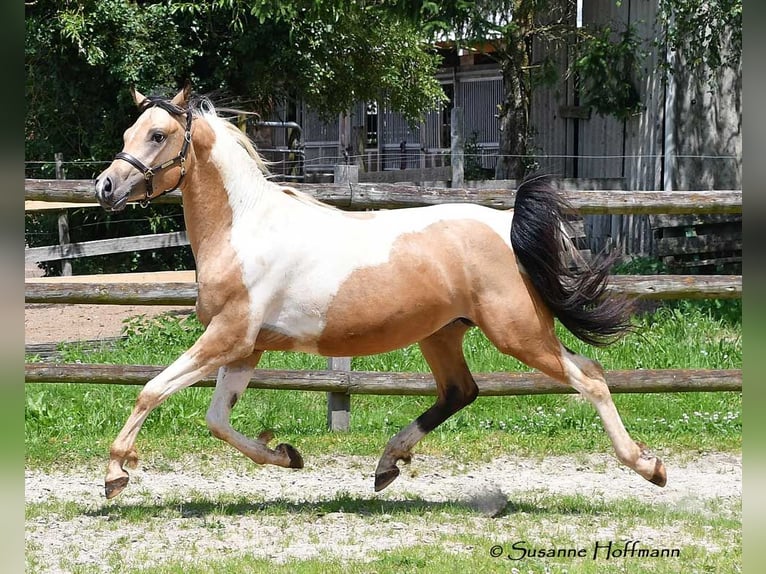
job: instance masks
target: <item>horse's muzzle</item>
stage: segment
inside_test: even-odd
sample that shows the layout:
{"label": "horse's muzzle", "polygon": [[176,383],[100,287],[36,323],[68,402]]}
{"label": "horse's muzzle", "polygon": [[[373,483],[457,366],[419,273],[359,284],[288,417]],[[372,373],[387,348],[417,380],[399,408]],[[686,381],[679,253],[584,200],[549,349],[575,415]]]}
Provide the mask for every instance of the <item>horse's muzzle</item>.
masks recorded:
{"label": "horse's muzzle", "polygon": [[119,194],[115,193],[115,183],[111,177],[103,172],[96,181],[95,186],[95,190],[96,198],[101,206],[108,211],[119,211],[125,208],[128,198],[128,194]]}

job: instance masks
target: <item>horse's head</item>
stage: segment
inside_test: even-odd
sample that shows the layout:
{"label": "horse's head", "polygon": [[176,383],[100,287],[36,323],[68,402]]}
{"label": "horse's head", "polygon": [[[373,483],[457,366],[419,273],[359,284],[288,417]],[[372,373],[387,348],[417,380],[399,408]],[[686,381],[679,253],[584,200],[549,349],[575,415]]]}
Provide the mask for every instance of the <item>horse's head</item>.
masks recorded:
{"label": "horse's head", "polygon": [[110,211],[121,211],[128,201],[140,201],[145,205],[150,200],[179,187],[187,169],[186,159],[191,140],[192,113],[187,105],[191,89],[189,83],[171,100],[145,97],[132,88],[133,98],[142,112],[138,120],[124,132],[124,146],[107,169],[100,174],[96,181],[96,196],[101,206]]}

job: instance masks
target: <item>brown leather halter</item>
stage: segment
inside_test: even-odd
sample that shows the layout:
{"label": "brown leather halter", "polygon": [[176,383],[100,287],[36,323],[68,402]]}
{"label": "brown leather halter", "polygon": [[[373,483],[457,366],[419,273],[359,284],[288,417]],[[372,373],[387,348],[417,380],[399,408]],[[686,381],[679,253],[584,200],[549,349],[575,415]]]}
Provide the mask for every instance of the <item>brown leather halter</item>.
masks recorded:
{"label": "brown leather halter", "polygon": [[[147,98],[140,105],[142,112],[152,107],[159,107],[173,115],[186,115],[186,124],[183,143],[180,152],[173,158],[151,167],[147,167],[142,161],[127,152],[121,151],[115,155],[115,159],[120,159],[129,163],[143,174],[146,185],[146,196],[139,204],[145,208],[151,200],[170,192],[179,187],[186,173],[185,161],[191,139],[192,112],[190,108],[185,110],[166,100],[155,98]],[[153,197],[153,178],[157,173],[180,164],[180,175],[178,181],[174,186],[163,191]]]}

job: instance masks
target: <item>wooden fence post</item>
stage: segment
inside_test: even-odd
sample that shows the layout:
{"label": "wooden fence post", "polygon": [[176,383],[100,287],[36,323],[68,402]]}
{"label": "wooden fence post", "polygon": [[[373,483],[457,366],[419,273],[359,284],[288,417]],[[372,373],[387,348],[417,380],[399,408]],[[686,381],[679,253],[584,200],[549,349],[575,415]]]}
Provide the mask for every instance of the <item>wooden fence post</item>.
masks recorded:
{"label": "wooden fence post", "polygon": [[334,166],[334,183],[339,184],[347,184],[358,183],[359,179],[359,166],[357,165],[338,164]]}
{"label": "wooden fence post", "polygon": [[[69,253],[70,238],[69,229],[68,214],[66,209],[62,209],[58,214],[58,228],[59,244],[63,246],[66,253]],[[61,180],[65,179],[63,167],[63,153],[59,152],[54,154],[55,166],[55,173],[56,179]],[[70,259],[61,259],[61,276],[72,276],[72,265]]]}
{"label": "wooden fence post", "polygon": [[452,108],[451,113],[451,157],[452,177],[451,184],[452,188],[460,188],[464,183],[464,148],[463,117],[462,108],[458,106]]}
{"label": "wooden fence post", "polygon": [[[351,395],[343,392],[327,392],[327,399],[328,403],[327,412],[327,423],[329,431],[348,431],[350,427],[350,409]],[[328,369],[334,371],[351,372],[351,357],[330,357],[328,360]]]}
{"label": "wooden fence post", "polygon": [[[348,431],[350,424],[350,402],[351,398],[349,394],[340,392],[327,392],[327,399],[328,403],[327,410],[327,419],[328,429],[332,431]],[[334,169],[334,183],[339,184],[346,184],[359,183],[359,166],[338,164]],[[351,371],[351,357],[329,357],[328,362],[328,370],[347,372]]]}

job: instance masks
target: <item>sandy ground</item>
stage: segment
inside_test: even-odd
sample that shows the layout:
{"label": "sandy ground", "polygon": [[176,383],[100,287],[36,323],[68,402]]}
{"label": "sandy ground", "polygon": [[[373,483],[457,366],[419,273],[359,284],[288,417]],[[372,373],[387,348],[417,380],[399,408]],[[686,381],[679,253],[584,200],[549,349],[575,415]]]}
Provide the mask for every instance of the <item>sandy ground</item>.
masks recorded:
{"label": "sandy ground", "polygon": [[[153,316],[170,311],[178,313],[187,313],[192,311],[193,307],[185,306],[88,305],[34,304],[26,304],[25,309],[25,344],[34,344],[94,340],[120,336],[124,320],[130,317],[141,315]],[[26,264],[25,269],[25,278],[38,278],[42,276],[42,271],[32,264]]]}
{"label": "sandy ground", "polygon": [[105,305],[70,305],[26,304],[25,309],[25,344],[51,343],[102,339],[120,336],[124,320],[130,317],[141,315],[152,316],[170,311],[182,314],[192,312],[192,307],[162,306]]}
{"label": "sandy ground", "polygon": [[[375,461],[372,457],[306,457],[306,468],[297,471],[253,464],[196,459],[152,468],[151,462],[134,472],[126,492],[109,503],[103,497],[103,469],[68,469],[57,472],[26,471],[26,503],[39,503],[51,509],[26,520],[27,559],[34,560],[34,571],[56,573],[78,571],[112,572],[116,561],[123,571],[172,559],[214,559],[246,554],[277,562],[327,556],[369,562],[375,554],[419,544],[436,544],[448,552],[473,552],[473,546],[446,546],[442,538],[462,534],[486,539],[488,545],[517,537],[518,512],[531,512],[514,506],[514,501],[533,493],[541,495],[559,494],[591,496],[596,504],[604,500],[633,497],[643,503],[703,514],[713,512],[739,519],[743,463],[739,455],[709,453],[684,461],[667,458],[669,481],[665,488],[654,487],[605,454],[574,457],[555,456],[539,460],[502,456],[488,463],[461,465],[447,459],[417,456],[396,482],[380,494],[372,490]],[[548,517],[545,509],[539,513],[539,532],[524,531],[542,541],[563,529],[576,541],[617,540],[626,535],[623,527],[603,517],[574,514],[565,518]],[[633,525],[630,535],[648,544],[709,544],[695,535],[679,531],[672,523],[660,526]],[[450,513],[445,502],[469,508],[470,513]],[[141,512],[141,521],[129,519],[134,512]]]}

